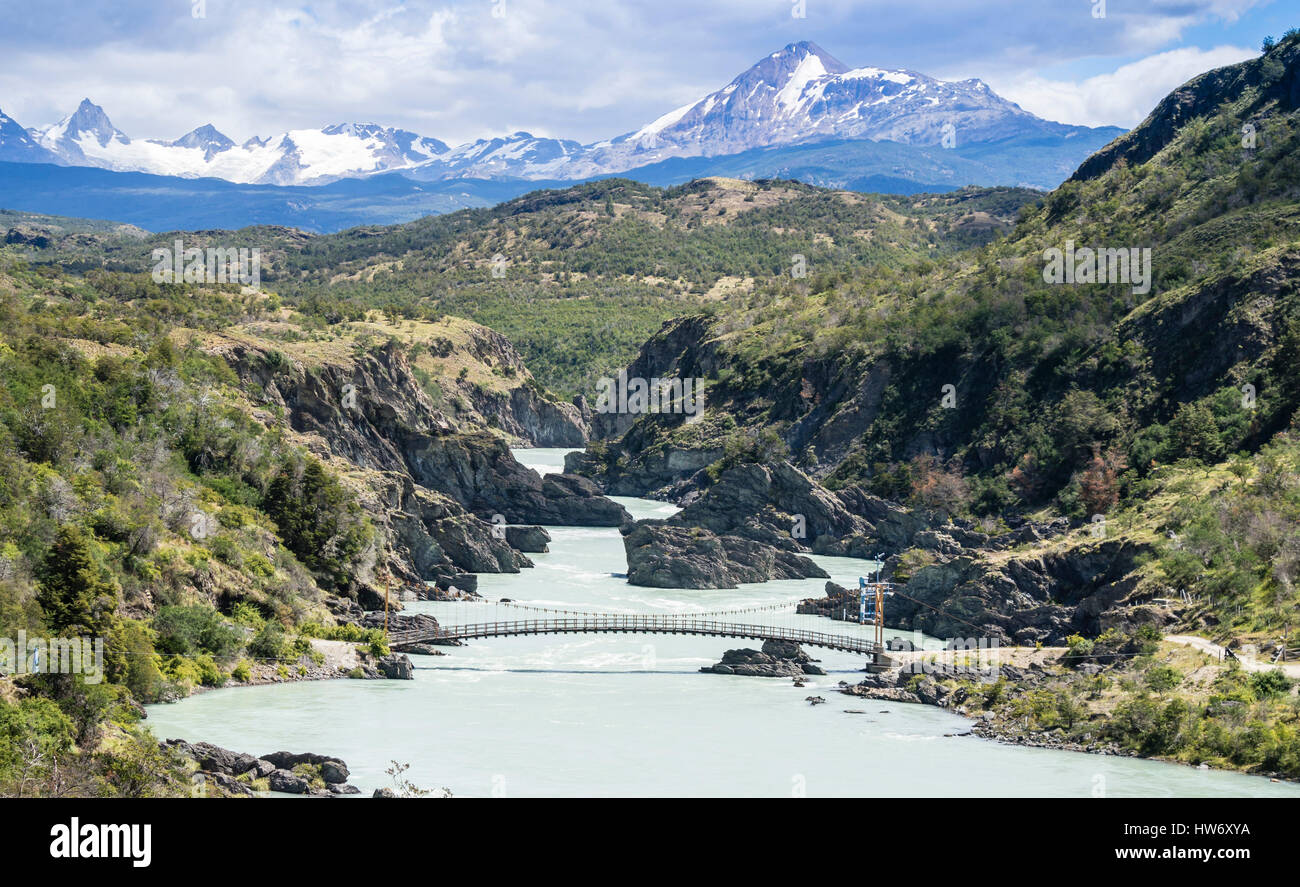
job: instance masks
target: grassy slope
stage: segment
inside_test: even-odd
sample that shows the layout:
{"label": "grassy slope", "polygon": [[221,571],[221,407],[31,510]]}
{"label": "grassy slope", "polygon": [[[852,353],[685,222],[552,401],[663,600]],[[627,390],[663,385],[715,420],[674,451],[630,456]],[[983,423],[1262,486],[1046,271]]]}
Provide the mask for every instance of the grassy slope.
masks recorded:
{"label": "grassy slope", "polygon": [[[625,364],[664,321],[704,305],[713,308],[791,286],[795,256],[803,256],[808,281],[821,288],[856,270],[896,265],[982,243],[1009,226],[1020,206],[1038,193],[1019,189],[971,189],[938,196],[882,197],[819,189],[788,182],[757,183],[714,178],[666,190],[618,179],[531,194],[490,209],[464,211],[396,226],[359,228],[317,238],[281,227],[92,239],[61,238],[51,249],[21,251],[32,262],[54,261],[79,270],[101,267],[134,274],[151,267],[150,251],[182,237],[186,247],[241,246],[262,248],[264,282],[305,313],[330,322],[360,318],[367,309],[380,309],[405,318],[437,321],[445,314],[470,318],[508,336],[543,386],[567,396],[593,393],[594,380]],[[492,276],[496,256],[504,260],[503,276]]]}

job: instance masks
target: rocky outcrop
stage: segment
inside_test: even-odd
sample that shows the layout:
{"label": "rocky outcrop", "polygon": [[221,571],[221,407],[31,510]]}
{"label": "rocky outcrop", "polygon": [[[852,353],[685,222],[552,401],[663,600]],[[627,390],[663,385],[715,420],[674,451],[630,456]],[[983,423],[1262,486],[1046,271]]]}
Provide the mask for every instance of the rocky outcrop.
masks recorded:
{"label": "rocky outcrop", "polygon": [[254,781],[265,779],[268,790],[282,793],[319,795],[356,794],[360,791],[347,783],[350,773],[345,761],[334,757],[310,753],[273,752],[259,757],[229,750],[205,742],[191,743],[177,739],[168,739],[160,745],[193,760],[199,773],[211,780],[228,794],[254,794]]}
{"label": "rocky outcrop", "polygon": [[620,446],[612,446],[608,449],[598,452],[592,449],[566,454],[564,471],[592,478],[610,495],[638,496],[650,498],[675,499],[679,485],[723,456],[722,448],[708,447],[698,449],[668,446],[640,452],[634,460],[624,461],[619,458],[627,451]]}
{"label": "rocky outcrop", "polygon": [[473,388],[467,397],[475,410],[487,417],[489,424],[529,445],[541,447],[582,447],[587,441],[586,425],[581,408],[576,404],[551,401],[543,397],[534,385],[521,385],[506,393]]}
{"label": "rocky outcrop", "polygon": [[[931,531],[917,536],[918,548],[929,560],[904,578],[900,594],[890,597],[885,608],[885,626],[948,638],[977,636],[1017,645],[1062,645],[1070,634],[1097,635],[1120,607],[1133,604],[1132,596],[1139,582],[1134,574],[1141,548],[1118,539],[1014,557],[996,557],[989,549],[966,547],[946,533]],[[838,620],[846,610],[856,619],[856,593],[827,583],[827,597],[801,605],[800,612],[816,612]],[[896,555],[886,562],[886,577],[901,563]]]}
{"label": "rocky outcrop", "polygon": [[675,518],[683,523],[706,528],[715,533],[734,533],[749,536],[752,527],[760,527],[791,540],[810,543],[821,537],[828,536],[838,539],[863,533],[865,526],[837,497],[786,461],[771,466],[749,463],[738,465],[722,472],[717,481],[698,494],[688,496],[683,510]]}
{"label": "rocky outcrop", "polygon": [[886,609],[886,624],[895,628],[919,630],[940,637],[965,637],[973,634],[1019,645],[1063,645],[1068,634],[1081,633],[1092,637],[1100,632],[1100,615],[1126,598],[1138,584],[1132,574],[1139,550],[1129,543],[1113,541],[1041,555],[993,562],[970,550],[918,569],[905,584],[906,597],[894,596]]}
{"label": "rocky outcrop", "polygon": [[[871,494],[855,484],[836,491],[835,496],[846,511],[860,520],[859,536],[874,552],[855,556],[873,556],[877,553],[899,551],[910,547],[915,535],[943,522],[942,516],[922,509],[909,508]],[[855,542],[854,536],[839,541],[829,538],[816,550],[828,554],[850,554],[850,548]]]}
{"label": "rocky outcrop", "polygon": [[782,641],[768,640],[763,643],[761,651],[748,648],[729,650],[725,652],[721,661],[713,666],[701,667],[700,672],[717,674],[764,677],[795,677],[805,675],[824,675],[825,673],[798,644]]}
{"label": "rocky outcrop", "polygon": [[[453,586],[463,591],[473,591],[476,585],[472,572],[516,572],[532,563],[506,540],[496,538],[491,524],[469,513],[452,498],[419,485],[405,472],[391,471],[344,475],[344,479],[389,544],[385,561],[393,578],[390,590],[394,599],[418,599],[428,583],[445,590]],[[361,570],[356,578],[364,584],[381,584],[372,571]]]}
{"label": "rocky outcrop", "polygon": [[[332,466],[355,492],[380,531],[380,547],[355,570],[353,596],[369,606],[384,597],[379,578],[384,568],[392,575],[397,599],[417,597],[425,584],[465,591],[463,576],[478,572],[516,572],[532,563],[505,539],[497,538],[492,523],[619,526],[629,519],[625,509],[608,499],[588,480],[556,474],[542,478],[513,459],[505,439],[486,431],[461,432],[433,404],[414,375],[404,348],[394,342],[343,361],[307,366],[241,339],[218,339],[210,348],[232,366],[247,391],[260,392],[259,401],[280,411],[297,439]],[[549,416],[539,399],[524,418],[537,429],[561,420]],[[556,407],[572,429],[579,406],[566,410]],[[274,422],[270,409],[260,420]],[[566,431],[558,438],[576,443]]]}
{"label": "rocky outcrop", "polygon": [[[886,546],[910,539],[932,523],[933,517],[917,514],[852,488],[844,498],[827,490],[787,461],[769,465],[746,463],[727,468],[714,482],[701,471],[692,480],[690,489],[683,495],[684,509],[665,522],[641,522],[648,527],[624,537],[629,561],[629,582],[664,587],[730,587],[733,583],[781,578],[825,577],[825,573],[803,554],[807,552],[870,557]],[[848,502],[873,517],[875,523],[853,512]]]}
{"label": "rocky outcrop", "polygon": [[649,520],[637,522],[623,537],[628,564],[628,582],[633,585],[666,588],[733,588],[742,583],[764,582],[773,579],[827,578],[827,574],[810,559],[797,553],[733,535],[717,535],[705,529]]}
{"label": "rocky outcrop", "polygon": [[504,441],[487,433],[409,439],[403,447],[415,482],[443,491],[473,514],[485,520],[515,524],[598,526],[619,526],[631,519],[624,508],[606,497],[590,479],[564,474],[549,474],[543,477],[516,462]]}
{"label": "rocky outcrop", "polygon": [[[705,378],[716,370],[713,346],[708,340],[710,321],[700,315],[665,321],[657,333],[643,344],[637,356],[626,369],[627,378],[655,379],[690,378]],[[624,435],[640,416],[630,413],[605,412],[594,412],[591,417],[591,438],[607,440]],[[683,415],[663,414],[658,418],[675,424],[685,420]]]}
{"label": "rocky outcrop", "polygon": [[506,540],[511,547],[521,552],[544,553],[549,550],[548,544],[551,539],[550,534],[543,528],[539,526],[509,526],[504,528]]}
{"label": "rocky outcrop", "polygon": [[459,381],[452,384],[487,424],[528,445],[540,447],[581,447],[587,442],[587,417],[579,404],[561,402],[550,399],[532,377],[519,354],[505,336],[487,327],[468,325],[465,341],[440,354],[443,358],[456,350],[463,352],[463,357],[493,369],[499,387],[492,388]]}

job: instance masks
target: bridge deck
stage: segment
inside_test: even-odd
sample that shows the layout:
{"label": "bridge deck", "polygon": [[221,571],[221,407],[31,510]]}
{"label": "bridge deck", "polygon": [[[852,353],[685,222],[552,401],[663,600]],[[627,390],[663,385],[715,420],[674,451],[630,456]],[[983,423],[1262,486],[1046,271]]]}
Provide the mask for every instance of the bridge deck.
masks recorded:
{"label": "bridge deck", "polygon": [[442,626],[435,630],[414,630],[390,633],[389,642],[393,647],[444,640],[464,640],[495,637],[573,633],[624,633],[700,635],[749,639],[787,641],[805,645],[867,655],[876,652],[874,640],[869,638],[757,624],[742,624],[675,616],[604,615],[591,617],[501,621]]}

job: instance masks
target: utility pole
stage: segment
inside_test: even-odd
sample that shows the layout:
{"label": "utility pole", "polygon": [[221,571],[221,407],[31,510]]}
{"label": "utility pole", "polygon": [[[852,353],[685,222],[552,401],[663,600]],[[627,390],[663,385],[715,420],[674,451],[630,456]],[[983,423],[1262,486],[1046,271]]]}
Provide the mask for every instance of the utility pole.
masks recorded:
{"label": "utility pole", "polygon": [[[887,584],[879,580],[879,570],[877,570],[876,581],[869,583],[865,577],[859,577],[860,600],[859,605],[859,624],[867,624],[869,616],[874,627],[874,643],[877,654],[883,650],[883,618],[884,598],[894,592],[887,589]],[[871,605],[868,609],[868,592],[871,592]]]}

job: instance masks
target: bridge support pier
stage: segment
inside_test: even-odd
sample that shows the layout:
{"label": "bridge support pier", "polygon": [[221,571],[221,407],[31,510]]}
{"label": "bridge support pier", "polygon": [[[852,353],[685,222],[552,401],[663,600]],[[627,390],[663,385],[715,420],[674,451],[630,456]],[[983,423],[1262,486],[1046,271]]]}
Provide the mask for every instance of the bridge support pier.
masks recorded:
{"label": "bridge support pier", "polygon": [[869,660],[865,670],[870,673],[881,673],[897,667],[899,662],[886,655],[883,649],[878,648],[874,652]]}

